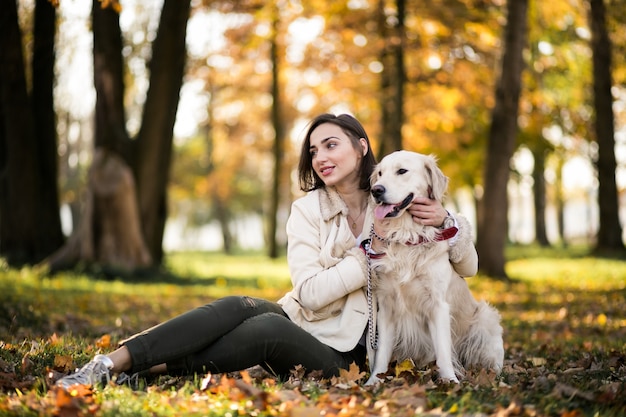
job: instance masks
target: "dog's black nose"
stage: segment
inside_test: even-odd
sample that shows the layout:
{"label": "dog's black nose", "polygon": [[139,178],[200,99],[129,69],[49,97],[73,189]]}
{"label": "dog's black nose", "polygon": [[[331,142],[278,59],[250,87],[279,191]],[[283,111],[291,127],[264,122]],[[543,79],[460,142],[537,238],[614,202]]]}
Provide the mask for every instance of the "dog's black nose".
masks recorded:
{"label": "dog's black nose", "polygon": [[380,185],[376,185],[371,188],[371,193],[374,198],[380,198],[385,192],[386,191],[384,186]]}

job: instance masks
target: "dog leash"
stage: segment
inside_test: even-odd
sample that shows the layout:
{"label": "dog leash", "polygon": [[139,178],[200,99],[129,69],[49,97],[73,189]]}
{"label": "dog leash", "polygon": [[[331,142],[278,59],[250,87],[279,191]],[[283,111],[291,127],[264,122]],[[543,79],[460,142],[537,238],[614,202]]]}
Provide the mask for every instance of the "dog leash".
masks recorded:
{"label": "dog leash", "polygon": [[378,346],[378,335],[377,328],[375,328],[373,320],[373,302],[371,272],[371,259],[372,255],[376,255],[379,258],[385,255],[383,254],[370,254],[370,246],[371,238],[361,243],[366,245],[365,250],[365,254],[367,261],[367,293],[368,315],[368,332],[370,336],[370,345],[373,350],[377,350]]}
{"label": "dog leash", "polygon": [[[380,236],[375,232],[373,223],[370,232],[370,238],[361,242],[361,248],[365,254],[367,262],[367,290],[366,292],[368,308],[368,332],[370,336],[370,345],[373,350],[377,350],[378,346],[378,332],[373,320],[373,296],[371,274],[371,259],[379,259],[385,256],[385,253],[380,253],[376,254],[371,252],[371,242],[373,238],[386,242],[389,240]],[[438,241],[448,240],[457,234],[458,228],[454,226],[442,230],[438,233],[433,241],[437,242]],[[414,243],[410,242],[405,243],[408,245],[418,245],[429,241],[420,236],[419,241]]]}

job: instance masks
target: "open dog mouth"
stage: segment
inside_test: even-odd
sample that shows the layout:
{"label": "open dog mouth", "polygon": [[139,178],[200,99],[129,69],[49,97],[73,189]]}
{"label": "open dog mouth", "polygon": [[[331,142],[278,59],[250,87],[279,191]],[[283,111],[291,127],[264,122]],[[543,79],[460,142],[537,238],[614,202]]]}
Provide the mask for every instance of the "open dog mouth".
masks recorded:
{"label": "open dog mouth", "polygon": [[392,218],[398,216],[404,208],[405,208],[412,202],[414,194],[410,193],[400,204],[388,204],[382,201],[379,201],[375,209],[374,214],[377,219]]}

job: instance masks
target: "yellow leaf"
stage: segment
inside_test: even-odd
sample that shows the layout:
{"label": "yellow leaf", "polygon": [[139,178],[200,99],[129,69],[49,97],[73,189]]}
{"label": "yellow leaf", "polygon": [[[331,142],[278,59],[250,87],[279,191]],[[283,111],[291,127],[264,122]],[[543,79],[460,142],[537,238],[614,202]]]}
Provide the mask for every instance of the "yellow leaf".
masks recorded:
{"label": "yellow leaf", "polygon": [[448,411],[450,413],[457,413],[459,409],[458,404],[456,403],[454,403],[450,408]]}
{"label": "yellow leaf", "polygon": [[597,316],[597,323],[601,326],[605,326],[607,323],[607,317],[605,314],[601,314]]}
{"label": "yellow leaf", "polygon": [[537,357],[532,357],[534,358],[530,358],[530,362],[536,367],[546,365],[547,362],[545,358]]}
{"label": "yellow leaf", "polygon": [[110,347],[111,337],[109,334],[106,334],[96,341],[96,347],[105,349]]}
{"label": "yellow leaf", "polygon": [[398,377],[403,372],[409,372],[412,374],[415,367],[415,364],[413,360],[409,358],[401,362],[396,364],[395,369],[395,376]]}

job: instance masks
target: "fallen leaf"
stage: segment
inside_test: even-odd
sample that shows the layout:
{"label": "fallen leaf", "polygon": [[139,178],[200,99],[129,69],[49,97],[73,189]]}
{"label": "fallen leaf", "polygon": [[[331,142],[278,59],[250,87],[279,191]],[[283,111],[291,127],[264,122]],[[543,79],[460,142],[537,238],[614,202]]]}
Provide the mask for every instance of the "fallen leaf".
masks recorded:
{"label": "fallen leaf", "polygon": [[357,364],[353,361],[350,365],[349,370],[340,369],[339,374],[338,383],[348,383],[348,384],[352,383],[357,382],[365,377],[366,373],[361,371]]}
{"label": "fallen leaf", "polygon": [[111,341],[111,336],[108,334],[106,334],[102,336],[96,341],[96,347],[97,347],[101,349],[107,349],[110,347]]}

